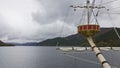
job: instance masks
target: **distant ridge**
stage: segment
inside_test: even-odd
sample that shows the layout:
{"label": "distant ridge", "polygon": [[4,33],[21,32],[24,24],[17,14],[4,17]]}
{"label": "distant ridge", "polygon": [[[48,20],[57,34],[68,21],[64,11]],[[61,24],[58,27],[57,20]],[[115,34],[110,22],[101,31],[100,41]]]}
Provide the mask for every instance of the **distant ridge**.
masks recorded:
{"label": "distant ridge", "polygon": [[12,44],[4,43],[4,42],[0,40],[0,46],[16,46]]}
{"label": "distant ridge", "polygon": [[6,44],[0,40],[0,44],[3,45],[1,44]]}
{"label": "distant ridge", "polygon": [[[83,35],[79,34],[75,34],[73,35],[68,36],[66,37],[62,37],[64,38],[59,37],[51,39],[48,39],[38,43],[37,45],[44,46],[56,46],[56,43],[59,42],[59,46],[89,46],[89,44],[88,44],[86,39]],[[94,37],[95,42],[97,45],[98,46],[112,46],[119,47],[120,45],[120,38],[119,40],[113,28],[101,28],[101,32],[97,33]],[[120,28],[117,28],[118,33],[120,34]]]}
{"label": "distant ridge", "polygon": [[11,43],[9,44],[13,44],[17,46],[37,46],[37,42],[28,42],[26,43]]}

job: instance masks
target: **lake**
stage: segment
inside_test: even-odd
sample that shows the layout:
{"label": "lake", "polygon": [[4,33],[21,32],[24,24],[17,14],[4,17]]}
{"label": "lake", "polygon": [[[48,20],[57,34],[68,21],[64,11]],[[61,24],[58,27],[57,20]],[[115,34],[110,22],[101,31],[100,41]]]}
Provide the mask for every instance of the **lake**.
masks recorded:
{"label": "lake", "polygon": [[[56,48],[55,47],[51,47],[35,46],[12,46],[14,47],[10,46],[12,47],[0,47],[0,68],[102,68],[102,66],[99,62],[95,55],[92,51],[76,52],[72,52],[64,53],[61,51],[56,50]],[[109,51],[102,51],[103,54],[108,61],[112,66],[116,66],[112,68],[120,68],[120,51],[115,51],[111,50]],[[78,59],[75,59],[76,58]]]}

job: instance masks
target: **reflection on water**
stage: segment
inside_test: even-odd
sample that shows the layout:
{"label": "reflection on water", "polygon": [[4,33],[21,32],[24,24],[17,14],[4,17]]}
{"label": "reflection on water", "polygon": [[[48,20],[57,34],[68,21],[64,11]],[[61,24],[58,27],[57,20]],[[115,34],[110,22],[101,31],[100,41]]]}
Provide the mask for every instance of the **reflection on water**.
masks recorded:
{"label": "reflection on water", "polygon": [[[56,52],[55,47],[49,47],[33,46],[17,46],[13,47],[0,47],[0,68],[101,68],[103,67],[99,64],[95,64],[83,61],[82,61],[66,56],[59,51],[57,51]],[[107,51],[103,52],[103,53],[110,63],[111,64],[114,66],[118,66],[116,67],[120,68],[120,58],[119,60],[120,52],[118,51]],[[90,51],[84,51],[86,52],[81,52],[67,53],[70,55],[74,56],[88,60],[95,61],[95,62],[99,62],[94,53]]]}

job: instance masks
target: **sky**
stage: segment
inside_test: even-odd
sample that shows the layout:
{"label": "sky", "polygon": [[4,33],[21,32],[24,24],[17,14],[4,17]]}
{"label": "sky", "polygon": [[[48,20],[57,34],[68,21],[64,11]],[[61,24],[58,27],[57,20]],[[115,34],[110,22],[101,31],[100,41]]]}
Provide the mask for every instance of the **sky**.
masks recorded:
{"label": "sky", "polygon": [[[73,8],[68,7],[71,5],[81,5],[85,4],[85,0],[0,0],[0,40],[1,40],[5,42],[23,43],[28,42],[39,42],[48,39],[58,37],[63,37],[78,33],[77,32],[77,27],[80,23],[80,19],[83,13],[83,9],[77,9],[77,11],[74,11]],[[103,0],[103,7],[104,5],[108,10],[109,8],[110,16],[107,15],[107,11],[104,9],[100,10],[100,14],[98,18],[99,23],[101,26],[102,27],[113,27],[113,25],[116,27],[120,27],[119,18],[120,18],[119,14],[110,14],[113,13],[119,13],[120,9],[120,2],[119,0],[108,4],[104,4],[105,3],[113,0]],[[98,5],[100,4],[100,0],[96,0],[96,5]],[[90,0],[91,2],[93,1],[91,0]],[[97,12],[97,10],[94,11]]]}

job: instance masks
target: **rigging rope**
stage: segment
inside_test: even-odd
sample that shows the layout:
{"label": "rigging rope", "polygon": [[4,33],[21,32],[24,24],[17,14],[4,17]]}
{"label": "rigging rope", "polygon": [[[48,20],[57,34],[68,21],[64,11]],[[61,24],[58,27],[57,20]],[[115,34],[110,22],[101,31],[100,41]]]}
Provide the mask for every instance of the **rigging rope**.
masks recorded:
{"label": "rigging rope", "polygon": [[120,8],[120,5],[119,7],[109,8],[113,10],[114,9]]}
{"label": "rigging rope", "polygon": [[[91,8],[90,13],[90,20],[91,18],[93,8]],[[96,5],[95,4],[95,0],[93,0],[91,7],[92,6]]]}
{"label": "rigging rope", "polygon": [[[94,12],[93,14],[95,18],[96,17],[97,20],[98,14],[100,11],[100,9],[98,9],[97,14],[96,12],[96,16]],[[99,8],[102,4],[103,0],[101,0],[100,5],[99,3]],[[92,22],[94,19],[94,18],[90,21]],[[93,8],[92,11],[93,13]],[[96,20],[96,22],[97,22],[97,21]]]}
{"label": "rigging rope", "polygon": [[106,2],[101,5],[104,5],[114,2],[119,0],[111,0],[113,1]]}
{"label": "rigging rope", "polygon": [[83,21],[84,24],[84,20],[85,12],[85,8],[82,13],[82,15],[80,21],[81,26]]}
{"label": "rigging rope", "polygon": [[120,13],[110,13],[113,14],[120,14]]}
{"label": "rigging rope", "polygon": [[[99,8],[96,14],[96,17],[98,17],[98,12],[99,14],[100,10]],[[99,7],[102,5],[103,0],[101,0]]]}
{"label": "rigging rope", "polygon": [[64,53],[66,54],[63,54],[74,59],[81,60],[79,61],[83,61],[95,64],[100,64],[100,63],[89,60],[84,59],[74,56]]}
{"label": "rigging rope", "polygon": [[[111,21],[111,23],[114,27],[113,28],[118,38],[120,39],[120,36],[116,28],[115,27],[115,23],[114,25]],[[107,10],[108,15],[112,21],[112,17],[111,17],[109,12]]]}
{"label": "rigging rope", "polygon": [[63,22],[62,28],[60,33],[60,37],[61,37],[63,32],[64,26],[64,24],[69,14],[69,12],[70,8],[67,9],[67,14],[66,14],[64,19]]}
{"label": "rigging rope", "polygon": [[[74,56],[70,55],[66,53],[63,53],[61,54],[71,58],[81,61],[85,61],[86,62],[95,64],[100,65],[102,64],[99,63],[94,61],[88,60]],[[112,68],[118,68],[115,66],[111,65]]]}
{"label": "rigging rope", "polygon": [[[69,14],[70,7],[69,9],[68,7],[67,12],[67,13],[64,18],[62,28],[60,31],[60,33],[58,37],[62,37],[63,30],[64,28],[64,24]],[[57,48],[59,44],[59,43],[57,40],[56,45]]]}
{"label": "rigging rope", "polygon": [[[119,39],[120,39],[120,36],[115,26],[115,23],[114,25],[111,21],[111,23],[113,26],[113,28]],[[109,12],[107,11],[108,17],[109,15],[110,20],[113,20]],[[104,9],[108,10],[106,8]]]}
{"label": "rigging rope", "polygon": [[[68,7],[67,12],[64,18],[62,28],[58,37],[62,37],[63,30],[64,28],[64,24],[68,16],[70,11],[69,12],[70,8],[69,9]],[[56,49],[59,49],[59,46],[58,48],[59,44],[59,41],[57,41],[56,44]],[[58,54],[55,55],[58,56]]]}
{"label": "rigging rope", "polygon": [[97,18],[97,17],[94,12],[92,8],[93,15],[98,26],[98,23],[99,25]]}
{"label": "rigging rope", "polygon": [[[81,60],[86,62],[89,62],[89,63],[94,63],[94,64],[101,64],[93,61],[87,60],[86,59],[78,58],[78,57],[72,56],[68,54],[65,54],[67,56],[78,60]],[[96,21],[98,24],[97,18],[99,11],[97,12],[96,16],[92,8],[92,11]],[[64,23],[63,23],[63,26],[62,26],[63,27],[60,34],[60,38],[63,32],[63,29],[64,29]],[[114,29],[120,40],[120,37],[116,29]],[[66,21],[66,19],[69,13],[65,15],[65,19],[64,19],[64,22]],[[81,17],[81,21],[83,19],[83,16]],[[117,0],[115,0],[116,2]],[[113,1],[112,2],[113,2]],[[110,2],[109,2],[110,3]],[[99,9],[98,9],[99,10]],[[58,44],[57,44],[58,45]]]}

